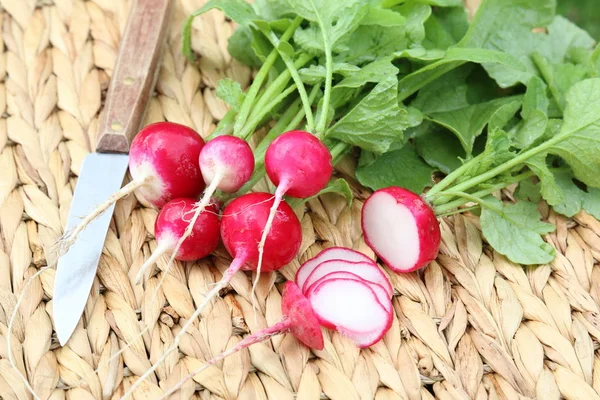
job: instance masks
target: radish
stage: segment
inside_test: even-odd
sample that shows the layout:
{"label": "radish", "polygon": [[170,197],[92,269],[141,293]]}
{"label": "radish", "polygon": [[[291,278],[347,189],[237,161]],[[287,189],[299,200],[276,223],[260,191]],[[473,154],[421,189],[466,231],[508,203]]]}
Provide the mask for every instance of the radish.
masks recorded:
{"label": "radish", "polygon": [[293,130],[282,134],[272,141],[265,154],[265,167],[266,173],[273,184],[277,187],[273,204],[258,246],[258,253],[257,276],[252,289],[253,293],[259,277],[261,271],[266,239],[270,231],[275,213],[285,194],[299,198],[305,198],[315,195],[327,185],[333,173],[332,157],[327,147],[315,136],[305,131]]}
{"label": "radish", "polygon": [[310,286],[323,277],[333,272],[349,272],[358,276],[363,280],[370,281],[381,286],[390,298],[393,294],[393,290],[389,281],[385,275],[373,261],[351,262],[343,260],[329,260],[321,263],[312,271],[302,287],[303,293],[307,293]]}
{"label": "radish", "polygon": [[155,222],[155,237],[158,245],[153,253],[140,268],[135,281],[138,282],[146,269],[151,266],[165,253],[172,252],[172,257],[181,261],[191,261],[204,258],[215,250],[220,240],[220,222],[217,207],[210,204],[201,215],[193,223],[190,236],[182,242],[181,246],[176,249],[176,244],[187,228],[188,220],[187,216],[194,211],[195,199],[187,198],[179,198],[170,201],[160,211]]}
{"label": "radish", "polygon": [[335,327],[338,332],[354,341],[357,346],[361,348],[369,347],[381,339],[390,327],[392,322],[392,316],[380,302],[376,294],[366,282],[354,279],[332,278],[313,286],[307,296],[319,321],[323,324]]}
{"label": "radish", "polygon": [[197,220],[209,204],[213,195],[217,189],[227,193],[233,193],[239,190],[250,178],[254,169],[254,155],[248,143],[242,139],[232,136],[223,135],[215,138],[206,143],[199,153],[198,161],[203,179],[207,187],[201,200],[195,204],[192,217],[180,238],[172,249],[172,255],[168,262],[166,269],[167,271],[174,260],[185,240],[191,235]]}
{"label": "radish", "polygon": [[129,161],[129,170],[133,180],[118,191],[113,194],[103,203],[99,205],[84,218],[81,223],[65,236],[61,241],[65,249],[75,241],[77,236],[91,222],[118,200],[125,197],[135,191],[152,205],[160,208],[173,198],[196,198],[206,187],[202,179],[198,159],[199,154],[205,143],[201,136],[194,130],[186,126],[169,122],[159,122],[145,126],[135,137],[130,146]]}
{"label": "radish", "polygon": [[366,244],[394,271],[400,273],[412,272],[424,266],[436,258],[439,250],[441,234],[438,222],[435,214],[431,207],[418,195],[406,189],[398,187],[388,187],[376,191],[370,195],[363,205],[361,217],[361,222]]}
{"label": "radish", "polygon": [[[130,389],[129,394],[145,379],[152,374],[170,353],[177,350],[180,340],[204,309],[223,287],[228,284],[236,272],[240,270],[255,270],[258,263],[258,253],[256,244],[270,213],[271,205],[274,201],[273,194],[258,192],[243,195],[231,201],[223,211],[220,228],[222,242],[227,250],[234,258],[229,268],[225,271],[221,280],[206,294],[204,299],[175,337],[171,346],[164,351],[159,359],[140,378]],[[283,201],[279,206],[265,245],[265,270],[272,271],[279,269],[293,260],[301,246],[302,231],[300,222],[289,205]]]}
{"label": "radish", "polygon": [[[356,280],[367,284],[373,291],[376,295],[379,302],[386,310],[388,313],[392,313],[392,305],[390,301],[390,297],[382,285],[376,283],[365,279],[360,276],[350,272],[340,271],[335,272],[331,272],[327,274],[308,286],[307,290],[302,292],[305,294],[311,291],[312,288],[327,280],[334,279],[345,279]],[[323,326],[333,329],[334,327],[323,324]]]}
{"label": "radish", "polygon": [[325,261],[334,260],[343,260],[351,262],[375,262],[370,258],[361,252],[343,247],[335,246],[324,249],[314,257],[304,262],[296,273],[295,279],[299,287],[303,288],[305,281],[315,268]]}

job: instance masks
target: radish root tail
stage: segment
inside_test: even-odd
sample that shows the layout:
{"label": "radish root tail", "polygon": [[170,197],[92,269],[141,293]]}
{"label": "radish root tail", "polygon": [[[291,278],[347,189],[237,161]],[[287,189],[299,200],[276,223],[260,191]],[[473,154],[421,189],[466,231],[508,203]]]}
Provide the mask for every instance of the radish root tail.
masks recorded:
{"label": "radish root tail", "polygon": [[186,382],[212,365],[213,365],[227,357],[240,351],[252,345],[269,339],[274,336],[288,331],[290,327],[290,323],[288,319],[284,317],[284,319],[276,324],[260,331],[255,334],[248,336],[242,340],[235,346],[218,355],[184,377],[174,386],[162,395],[158,400],[166,399],[177,391],[181,389]]}
{"label": "radish root tail", "polygon": [[166,359],[172,352],[177,350],[182,337],[187,331],[193,323],[197,320],[201,313],[211,301],[214,297],[218,295],[219,291],[229,283],[235,273],[240,270],[246,261],[246,257],[240,257],[235,259],[223,275],[222,279],[207,293],[205,298],[175,337],[171,346],[165,350],[159,359],[139,378],[135,382],[123,396],[120,400],[125,400],[130,397],[143,381],[149,377]]}
{"label": "radish root tail", "polygon": [[140,180],[132,180],[132,181],[110,196],[87,215],[83,219],[77,226],[68,232],[65,232],[59,240],[59,246],[62,251],[66,252],[75,242],[79,234],[93,221],[102,214],[113,204],[119,200],[129,195],[140,187],[148,183],[153,178],[149,176]]}
{"label": "radish root tail", "polygon": [[251,292],[252,306],[254,312],[255,310],[255,290],[260,278],[265,244],[278,208],[289,186],[286,181],[280,183],[275,192],[275,197],[264,229],[258,247],[258,261],[256,271],[256,276],[253,283]]}
{"label": "radish root tail", "polygon": [[140,283],[145,272],[149,268],[155,264],[161,256],[168,252],[170,248],[169,244],[162,243],[157,246],[154,251],[150,256],[144,263],[140,268],[136,276],[135,281],[136,285]]}

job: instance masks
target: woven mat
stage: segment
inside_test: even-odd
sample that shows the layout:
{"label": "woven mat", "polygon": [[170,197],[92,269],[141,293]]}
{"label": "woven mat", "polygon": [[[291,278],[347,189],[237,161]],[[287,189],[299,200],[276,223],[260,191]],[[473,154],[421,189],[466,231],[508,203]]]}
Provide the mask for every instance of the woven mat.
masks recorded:
{"label": "woven mat", "polygon": [[[218,280],[230,261],[222,250],[199,263],[177,263],[165,280],[157,304],[149,301],[167,261],[162,258],[154,275],[143,288],[132,283],[141,264],[155,246],[153,227],[156,211],[139,204],[134,195],[118,202],[96,279],[82,321],[67,346],[59,347],[51,324],[54,268],[42,268],[56,261],[52,246],[61,234],[82,160],[92,148],[98,133],[98,119],[130,3],[116,0],[37,2],[29,0],[2,0],[0,71],[0,273],[0,399],[31,399],[21,374],[41,399],[118,399],[169,345],[212,283]],[[600,268],[594,265],[600,258],[600,222],[583,213],[568,221],[540,204],[543,215],[557,225],[557,231],[545,238],[558,250],[554,263],[530,269],[513,264],[491,250],[482,239],[477,217],[469,214],[442,220],[443,242],[439,259],[421,272],[390,276],[397,295],[394,299],[395,315],[391,330],[379,344],[361,351],[337,333],[327,330],[325,350],[311,353],[290,335],[279,336],[232,356],[188,383],[172,398],[183,399],[401,399],[600,399],[600,354],[594,353],[600,339]],[[356,200],[350,210],[339,195],[324,196],[298,211],[305,232],[299,258],[276,274],[263,275],[258,290],[260,302],[256,317],[249,302],[252,275],[237,274],[227,290],[184,337],[178,349],[136,392],[136,399],[153,399],[205,360],[238,343],[243,335],[276,322],[280,315],[280,282],[292,278],[300,263],[330,245],[354,247],[372,256],[362,239],[359,224],[360,208],[367,192],[355,185]],[[227,109],[214,93],[216,81],[227,76],[247,86],[252,72],[230,58],[225,47],[234,27],[216,10],[195,20],[194,50],[202,56],[198,65],[188,64],[180,54],[180,27],[184,17],[200,6],[201,1],[185,0],[178,3],[158,84],[146,122],[165,120],[188,124],[206,137]],[[9,321],[19,297],[23,299],[12,328],[11,347],[17,370],[10,365],[7,342]],[[351,160],[338,167],[340,174],[352,172]],[[127,343],[132,345],[111,361],[111,356]],[[142,340],[134,341],[139,332],[145,332]]]}

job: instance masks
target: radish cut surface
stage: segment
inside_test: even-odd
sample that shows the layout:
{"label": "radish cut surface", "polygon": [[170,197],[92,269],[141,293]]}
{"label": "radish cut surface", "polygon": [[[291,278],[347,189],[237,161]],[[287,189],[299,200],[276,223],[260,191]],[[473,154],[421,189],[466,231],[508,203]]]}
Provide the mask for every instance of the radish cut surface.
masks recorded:
{"label": "radish cut surface", "polygon": [[319,322],[308,300],[302,293],[296,284],[289,280],[284,286],[281,305],[283,315],[287,316],[290,326],[290,332],[300,341],[309,347],[318,350],[322,350],[324,346],[324,342]]}
{"label": "radish cut surface", "polygon": [[423,200],[420,196],[405,189],[396,187],[391,187],[375,191],[363,205],[361,222],[366,242],[381,259],[395,272],[411,272],[424,266],[437,257],[441,236],[438,222],[434,212]]}
{"label": "radish cut surface", "polygon": [[368,347],[380,339],[391,326],[391,316],[379,302],[375,293],[366,283],[357,280],[343,279],[331,279],[314,286],[308,295],[309,300],[320,322],[324,325],[334,326],[339,332],[349,337],[360,347]]}
{"label": "radish cut surface", "polygon": [[315,268],[322,262],[335,259],[353,262],[373,262],[373,260],[362,253],[348,248],[340,247],[331,247],[322,251],[316,256],[302,264],[300,268],[297,271],[295,280],[298,286],[304,291],[304,285],[306,280]]}
{"label": "radish cut surface", "polygon": [[311,288],[318,285],[323,282],[327,280],[334,279],[345,279],[356,280],[367,284],[373,291],[376,295],[379,302],[385,308],[388,313],[392,313],[392,307],[391,300],[383,286],[374,282],[365,279],[351,272],[340,271],[338,272],[333,272],[329,273],[322,277],[320,279],[309,285],[307,285],[307,292],[310,292]]}
{"label": "radish cut surface", "polygon": [[351,262],[343,260],[329,260],[320,263],[309,275],[304,284],[304,288],[303,292],[306,293],[311,285],[325,276],[334,272],[350,272],[367,281],[375,283],[381,286],[388,293],[388,300],[393,294],[393,290],[387,278],[375,263],[371,261],[367,262]]}

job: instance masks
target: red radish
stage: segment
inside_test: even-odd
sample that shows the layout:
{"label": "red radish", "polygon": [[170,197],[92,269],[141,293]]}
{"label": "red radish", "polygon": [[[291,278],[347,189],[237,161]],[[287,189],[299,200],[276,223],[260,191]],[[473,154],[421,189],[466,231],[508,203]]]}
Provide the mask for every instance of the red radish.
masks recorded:
{"label": "red radish", "polygon": [[261,271],[266,239],[270,231],[275,213],[285,194],[299,198],[305,198],[315,195],[327,185],[333,173],[332,157],[327,147],[315,136],[305,131],[295,130],[284,133],[271,142],[265,154],[265,170],[272,183],[277,186],[275,193],[275,199],[258,246],[258,253],[257,278],[253,285],[253,293],[258,279],[258,275]]}
{"label": "red radish", "polygon": [[309,287],[318,280],[327,275],[334,272],[349,272],[359,276],[362,279],[376,283],[382,287],[389,298],[393,295],[393,290],[387,278],[378,266],[373,261],[363,262],[351,262],[343,260],[329,260],[321,263],[312,271],[302,287],[303,293],[307,293]]}
{"label": "red radish", "polygon": [[[152,374],[167,357],[171,353],[177,349],[182,337],[196,320],[204,309],[219,292],[223,288],[228,284],[236,272],[240,270],[254,270],[258,262],[258,253],[256,245],[270,212],[271,205],[274,200],[272,194],[259,192],[245,194],[231,201],[223,211],[220,228],[222,241],[226,249],[234,258],[230,266],[224,273],[221,280],[206,294],[202,302],[175,337],[171,346],[165,350],[159,359],[140,378],[132,387],[131,392],[142,381]],[[292,261],[300,248],[302,233],[300,222],[289,205],[283,201],[279,206],[265,245],[265,270],[270,271],[277,270]]]}
{"label": "red radish", "polygon": [[136,281],[139,281],[145,270],[156,262],[159,257],[168,252],[173,252],[172,257],[182,261],[191,261],[204,258],[215,250],[220,240],[220,222],[216,205],[209,205],[192,226],[191,235],[183,241],[180,247],[176,251],[176,244],[183,235],[189,220],[188,216],[194,212],[195,199],[187,198],[179,198],[170,201],[160,211],[155,222],[155,235],[157,246],[154,252],[142,266],[137,274]]}
{"label": "red radish", "polygon": [[295,279],[299,287],[303,289],[306,280],[315,268],[323,262],[336,259],[339,260],[344,260],[350,262],[374,262],[373,260],[364,254],[355,250],[343,247],[330,247],[323,250],[314,257],[304,262],[298,270],[297,270]]}
{"label": "red radish", "polygon": [[335,278],[326,280],[317,285],[313,286],[307,296],[319,321],[323,324],[335,327],[338,332],[354,341],[356,345],[362,348],[370,346],[380,340],[390,327],[392,322],[392,316],[380,302],[376,294],[368,284],[363,281],[351,279],[339,279]]}
{"label": "red radish", "polygon": [[160,122],[148,125],[139,132],[131,143],[129,157],[129,169],[133,180],[128,184],[112,195],[85,217],[79,225],[66,235],[61,241],[65,249],[75,241],[78,234],[91,222],[118,200],[125,197],[135,191],[154,206],[160,208],[173,198],[195,198],[204,190],[205,186],[201,178],[200,168],[198,164],[198,157],[204,145],[204,140],[197,132],[186,126],[169,122]]}
{"label": "red radish", "polygon": [[[393,312],[390,297],[382,285],[375,283],[351,272],[339,271],[337,272],[331,272],[322,277],[309,285],[303,293],[305,294],[310,292],[312,288],[327,280],[334,279],[345,279],[356,280],[368,284],[376,295],[379,302],[386,310],[389,314]],[[323,326],[334,329],[334,327],[323,324]]]}
{"label": "red radish", "polygon": [[365,202],[362,209],[361,222],[366,244],[393,270],[400,273],[411,272],[421,268],[436,258],[439,250],[441,235],[438,221],[432,208],[418,195],[408,190],[398,187],[388,187],[374,192]]}
{"label": "red radish", "polygon": [[[246,337],[235,346],[209,360],[200,367],[186,376],[176,385],[171,388],[160,397],[159,400],[168,398],[183,386],[183,384],[210,366],[225,358],[254,344],[267,340],[276,335],[289,332],[295,336],[300,342],[313,349],[320,350],[324,349],[324,341],[321,329],[316,316],[310,304],[295,283],[289,281],[284,284],[282,296],[282,317],[280,321],[274,325]],[[125,398],[134,390],[142,379],[140,379],[132,387],[124,397]]]}
{"label": "red radish", "polygon": [[252,176],[255,162],[252,150],[247,142],[237,137],[225,135],[210,140],[200,151],[198,160],[203,179],[207,187],[201,200],[195,204],[192,216],[184,232],[180,237],[173,249],[172,255],[166,267],[168,269],[173,261],[180,247],[191,234],[197,220],[209,203],[213,195],[217,189],[227,193],[233,193],[239,190]]}

